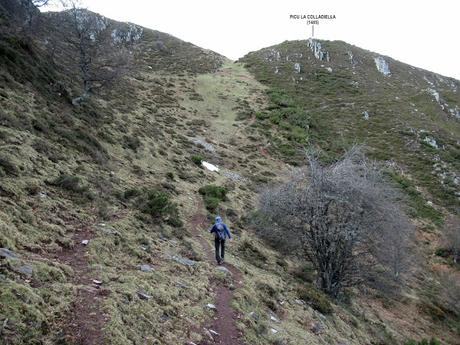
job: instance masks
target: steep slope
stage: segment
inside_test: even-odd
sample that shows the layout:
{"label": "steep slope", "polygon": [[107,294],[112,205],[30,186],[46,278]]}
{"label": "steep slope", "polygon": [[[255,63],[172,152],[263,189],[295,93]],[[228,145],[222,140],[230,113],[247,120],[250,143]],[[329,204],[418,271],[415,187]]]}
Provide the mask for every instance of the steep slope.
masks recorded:
{"label": "steep slope", "polygon": [[[222,336],[233,336],[235,344],[400,344],[408,337],[418,338],[436,336],[447,343],[458,344],[458,336],[447,312],[441,309],[438,322],[420,309],[432,307],[430,296],[421,296],[417,287],[394,299],[371,292],[354,291],[354,299],[348,304],[333,304],[310,284],[313,273],[302,261],[283,257],[260,241],[249,228],[249,219],[256,206],[257,192],[267,184],[284,179],[292,167],[279,159],[280,153],[270,134],[282,135],[286,129],[259,125],[262,117],[274,110],[269,87],[263,85],[242,65],[163,33],[99,17],[105,31],[115,32],[113,40],[136,37],[130,48],[134,56],[132,68],[123,78],[96,93],[87,103],[75,108],[70,102],[79,89],[78,72],[67,74],[59,63],[51,64],[45,42],[53,36],[53,14],[46,14],[37,37],[26,39],[14,30],[1,30],[0,42],[6,51],[0,71],[0,344],[139,344],[228,343]],[[236,238],[229,244],[226,270],[217,269],[209,256],[212,243],[206,230],[216,212],[223,215]],[[199,165],[202,160],[219,166],[218,173],[208,170]],[[306,298],[298,289],[308,285]],[[209,329],[222,333],[216,336]]]}
{"label": "steep slope", "polygon": [[[310,144],[318,145],[332,157],[338,152],[354,143],[364,143],[369,147],[371,156],[379,160],[396,163],[399,169],[426,193],[425,198],[429,201],[458,212],[460,196],[459,185],[459,167],[460,105],[459,81],[419,69],[339,41],[323,41],[310,39],[305,41],[289,41],[251,53],[241,59],[257,78],[272,89],[274,102],[279,101],[277,91],[286,94],[304,113],[309,122],[304,124],[282,111],[271,115],[270,121],[284,125],[291,133],[304,135]],[[436,221],[435,212],[425,209],[419,213]],[[286,104],[277,105],[282,109]]]}

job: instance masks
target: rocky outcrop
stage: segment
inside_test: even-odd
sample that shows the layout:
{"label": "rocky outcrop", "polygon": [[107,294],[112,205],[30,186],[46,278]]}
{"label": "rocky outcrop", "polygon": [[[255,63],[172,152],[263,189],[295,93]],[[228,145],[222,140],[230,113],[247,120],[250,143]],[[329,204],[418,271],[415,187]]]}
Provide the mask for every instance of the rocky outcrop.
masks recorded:
{"label": "rocky outcrop", "polygon": [[374,58],[375,63],[378,71],[382,73],[383,75],[388,76],[391,74],[389,67],[389,65],[383,57],[379,56]]}
{"label": "rocky outcrop", "polygon": [[294,70],[296,73],[300,73],[301,72],[301,68],[300,63],[295,63],[294,66]]}
{"label": "rocky outcrop", "polygon": [[307,43],[310,48],[314,54],[315,58],[322,61],[325,61],[329,62],[330,61],[330,57],[329,52],[324,49],[319,41],[317,41],[312,38],[310,38]]}
{"label": "rocky outcrop", "polygon": [[123,43],[133,43],[140,40],[142,37],[143,31],[143,27],[135,25],[131,23],[127,23],[125,26],[114,29],[111,33],[111,36],[114,42],[118,44]]}

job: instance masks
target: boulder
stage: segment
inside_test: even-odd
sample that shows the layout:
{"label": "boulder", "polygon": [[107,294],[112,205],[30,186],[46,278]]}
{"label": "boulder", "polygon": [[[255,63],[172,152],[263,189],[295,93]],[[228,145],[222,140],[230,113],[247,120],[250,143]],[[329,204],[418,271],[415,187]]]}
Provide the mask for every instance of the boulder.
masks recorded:
{"label": "boulder", "polygon": [[178,255],[173,255],[172,258],[175,261],[181,264],[188,266],[193,266],[197,264],[197,262],[186,258],[184,258]]}
{"label": "boulder", "polygon": [[16,259],[18,258],[17,254],[16,254],[12,251],[6,248],[0,248],[0,257],[2,257],[8,259]]}
{"label": "boulder", "polygon": [[211,310],[217,310],[216,306],[213,304],[209,303],[206,305],[206,309],[207,308]]}
{"label": "boulder", "polygon": [[318,322],[312,322],[311,324],[310,331],[316,335],[318,335],[322,332],[323,328],[323,326]]}
{"label": "boulder", "polygon": [[147,264],[144,264],[140,265],[139,269],[143,272],[150,273],[148,272],[153,272],[154,270],[154,268]]}
{"label": "boulder", "polygon": [[33,267],[29,265],[25,264],[27,265],[23,265],[16,269],[15,270],[19,273],[25,275],[29,277],[32,276],[33,272]]}
{"label": "boulder", "polygon": [[137,293],[138,297],[143,300],[148,300],[152,298],[152,296],[148,295],[146,291],[142,290],[138,290]]}
{"label": "boulder", "polygon": [[232,275],[231,271],[227,268],[223,266],[219,266],[218,265],[217,270],[227,275],[231,275],[230,276]]}

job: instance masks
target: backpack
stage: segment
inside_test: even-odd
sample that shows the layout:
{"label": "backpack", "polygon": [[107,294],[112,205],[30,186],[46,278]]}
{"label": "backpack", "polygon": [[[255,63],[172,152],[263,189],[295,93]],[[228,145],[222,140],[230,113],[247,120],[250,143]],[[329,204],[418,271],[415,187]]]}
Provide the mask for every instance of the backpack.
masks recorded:
{"label": "backpack", "polygon": [[225,240],[226,235],[225,232],[225,228],[223,224],[221,223],[215,225],[216,227],[216,237],[222,240]]}

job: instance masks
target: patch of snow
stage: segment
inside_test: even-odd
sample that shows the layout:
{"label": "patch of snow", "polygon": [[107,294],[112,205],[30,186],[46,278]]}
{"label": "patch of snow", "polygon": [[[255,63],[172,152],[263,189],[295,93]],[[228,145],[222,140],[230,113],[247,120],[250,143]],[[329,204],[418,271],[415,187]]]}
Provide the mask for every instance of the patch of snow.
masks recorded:
{"label": "patch of snow", "polygon": [[204,161],[201,162],[202,166],[211,171],[215,171],[218,172],[219,170],[220,169],[216,166],[208,162]]}
{"label": "patch of snow", "polygon": [[374,58],[375,63],[378,70],[380,72],[386,76],[390,75],[391,74],[388,63],[387,63],[383,57],[379,56]]}

